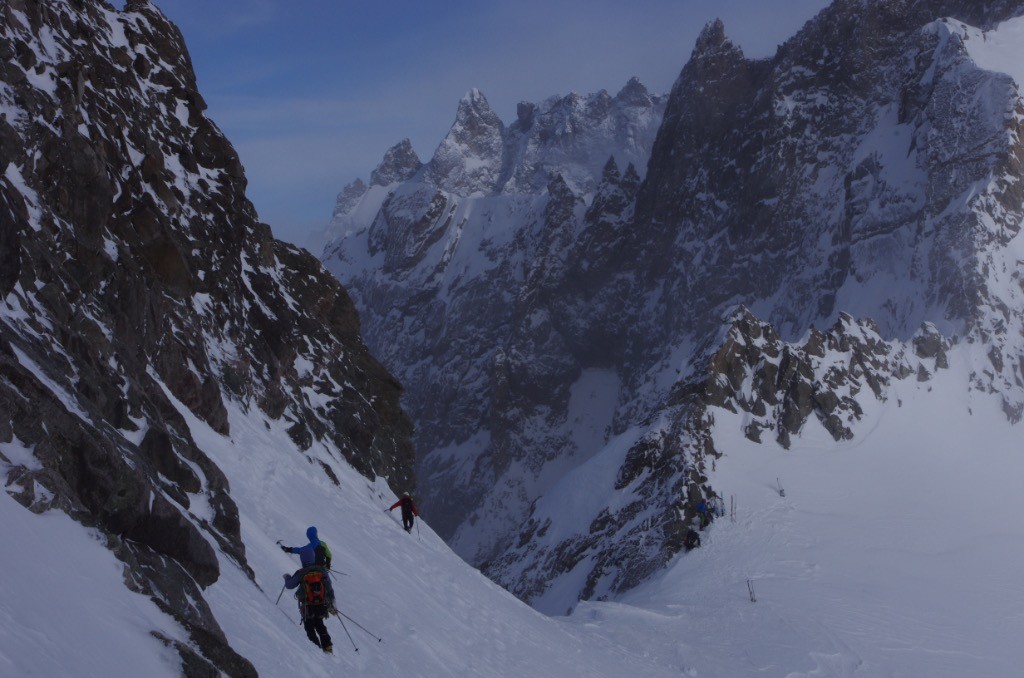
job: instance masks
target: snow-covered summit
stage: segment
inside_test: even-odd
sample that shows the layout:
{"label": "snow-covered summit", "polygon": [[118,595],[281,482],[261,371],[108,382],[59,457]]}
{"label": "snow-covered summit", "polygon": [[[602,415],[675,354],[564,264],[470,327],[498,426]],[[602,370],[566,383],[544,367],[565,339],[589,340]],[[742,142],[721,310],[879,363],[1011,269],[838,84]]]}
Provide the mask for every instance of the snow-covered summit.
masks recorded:
{"label": "snow-covered summit", "polygon": [[[575,93],[552,97],[540,103],[520,102],[516,120],[507,125],[494,113],[481,90],[471,89],[460,99],[452,126],[427,163],[421,180],[433,187],[457,197],[540,193],[554,175],[560,174],[585,194],[594,190],[602,167],[609,157],[615,157],[623,167],[631,163],[642,173],[666,98],[651,94],[635,76],[614,97],[603,91],[585,96]],[[408,141],[404,140],[387,151],[381,164],[371,175],[370,186],[414,180],[420,167],[419,160]],[[336,237],[344,231],[328,228]],[[335,220],[345,215],[336,209]]]}

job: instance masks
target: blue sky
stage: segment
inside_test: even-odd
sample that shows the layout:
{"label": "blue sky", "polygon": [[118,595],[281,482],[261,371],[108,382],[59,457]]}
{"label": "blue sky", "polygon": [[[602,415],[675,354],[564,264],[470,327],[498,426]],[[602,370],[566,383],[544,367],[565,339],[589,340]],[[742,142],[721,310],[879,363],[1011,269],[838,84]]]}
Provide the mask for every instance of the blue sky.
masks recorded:
{"label": "blue sky", "polygon": [[347,0],[153,0],[180,27],[188,45],[208,112],[238,150],[249,180],[249,197],[277,237],[304,245],[308,234],[326,225],[339,189],[358,176],[366,180],[388,147],[408,136],[421,159],[428,159],[451,125],[459,98],[472,87],[480,88],[503,121],[512,122],[518,101],[539,101],[553,94],[588,93],[604,88],[614,93],[634,74],[654,92],[667,92],[689,56],[699,30],[715,16],[724,19],[727,34],[751,56],[766,56],[825,5],[827,0],[518,0],[354,2]]}

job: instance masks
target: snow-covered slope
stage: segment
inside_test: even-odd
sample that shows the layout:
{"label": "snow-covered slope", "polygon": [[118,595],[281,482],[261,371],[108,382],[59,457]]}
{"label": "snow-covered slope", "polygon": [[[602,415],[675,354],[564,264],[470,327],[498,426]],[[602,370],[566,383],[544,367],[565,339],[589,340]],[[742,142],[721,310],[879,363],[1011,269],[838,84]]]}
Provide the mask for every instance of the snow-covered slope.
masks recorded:
{"label": "snow-covered slope", "polygon": [[[0,510],[5,585],[0,592],[0,673],[7,675],[323,675],[359,669],[373,675],[564,675],[581,665],[594,675],[644,674],[643,660],[597,644],[529,609],[453,555],[427,527],[410,537],[383,510],[398,489],[412,489],[410,423],[398,405],[399,385],[369,354],[358,333],[359,320],[343,288],[308,254],[275,240],[245,197],[245,175],[230,144],[206,116],[182,37],[151,2],[131,0],[121,12],[97,1],[13,0],[0,4],[0,463],[4,489]],[[334,658],[318,651],[297,626],[293,601],[274,604],[285,573],[297,566],[274,542],[297,542],[313,522],[335,550],[342,610],[384,638],[379,644],[352,627],[363,653],[357,654],[338,624]]]}
{"label": "snow-covered slope", "polygon": [[[463,562],[425,524],[408,535],[395,517],[383,511],[396,498],[381,480],[375,484],[326,454],[319,455],[338,477],[337,486],[316,465],[300,460],[284,425],[266,425],[229,404],[232,436],[220,435],[176,402],[197,443],[226,474],[241,515],[241,535],[256,581],[239,568],[226,563],[220,579],[203,593],[232,647],[249,660],[261,675],[333,675],[342,670],[376,676],[566,676],[672,675],[649,663],[639,649],[625,650],[591,638],[586,631],[536,613]],[[103,546],[104,538],[57,512],[32,514],[4,493],[0,502],[5,547],[2,563],[10,584],[0,589],[0,663],[6,675],[181,675],[181,659],[151,634],[188,642],[186,635],[146,597],[131,592],[123,585],[123,565]],[[289,592],[274,606],[282,585],[281,574],[295,571],[297,558],[283,554],[275,543],[300,544],[308,524],[315,524],[334,554],[335,581],[340,610],[383,640],[379,642],[349,622],[357,653],[336,619],[327,624],[335,645],[334,656],[325,656],[306,639]],[[16,464],[37,465],[30,451],[0,442],[0,451]]]}
{"label": "snow-covered slope", "polygon": [[[377,676],[742,676],[759,674],[809,676],[1013,676],[1024,658],[1018,639],[1024,628],[1024,583],[1017,572],[1024,557],[1024,498],[1018,487],[1024,463],[1018,429],[1006,421],[998,395],[970,393],[963,386],[988,358],[963,345],[949,352],[948,366],[924,383],[911,379],[891,383],[887,400],[869,407],[850,440],[840,443],[812,418],[788,451],[772,441],[756,444],[742,435],[745,415],[715,409],[715,441],[723,453],[709,479],[736,508],[736,523],[722,517],[703,533],[704,545],[614,602],[582,602],[568,619],[550,619],[530,610],[459,560],[426,525],[410,536],[384,510],[394,495],[327,457],[339,480],[337,488],[316,466],[284,453],[293,445],[283,425],[267,427],[231,406],[232,437],[221,436],[175,401],[198,445],[225,471],[241,516],[241,535],[260,590],[239,570],[230,566],[204,594],[233,646],[264,675],[333,675],[342,670]],[[181,660],[150,635],[151,630],[179,640],[181,631],[148,600],[121,585],[123,566],[102,545],[102,539],[57,512],[34,515],[5,495],[0,500],[4,540],[3,571],[15,582],[50,582],[43,590],[27,585],[0,588],[0,662],[11,675],[123,675],[126,671],[178,676]],[[287,594],[274,610],[281,574],[295,567],[294,558],[280,553],[274,541],[297,542],[312,521],[334,550],[341,609],[380,638],[381,644],[350,624],[358,654],[334,621],[335,656],[315,653],[298,626]],[[32,453],[13,443],[0,446],[12,463],[34,467]],[[752,580],[757,602],[749,601],[746,579]],[[776,478],[787,492],[780,498]]]}
{"label": "snow-covered slope", "polygon": [[[358,668],[374,675],[565,675],[580,666],[593,676],[648,673],[644,659],[594,642],[533,612],[454,556],[428,529],[408,536],[381,509],[395,498],[388,484],[411,490],[409,422],[397,404],[400,387],[368,353],[358,334],[358,318],[342,288],[308,254],[274,240],[245,197],[245,175],[232,148],[205,114],[181,35],[150,2],[133,0],[120,12],[99,1],[13,0],[0,4],[0,466],[4,483],[0,519],[5,585],[0,592],[0,673],[15,675],[324,675]],[[336,627],[337,656],[320,654],[297,628],[291,601],[274,605],[282,573],[296,566],[273,542],[297,540],[310,522],[318,524],[347,574],[339,584],[342,609],[385,638],[377,644],[356,633],[363,654],[350,650]]]}
{"label": "snow-covered slope", "polygon": [[[1024,656],[1024,584],[1018,570],[1024,559],[1024,496],[1020,491],[1024,454],[1019,428],[1007,423],[997,396],[966,393],[964,382],[988,360],[966,349],[950,353],[950,366],[925,385],[912,380],[893,384],[889,400],[870,408],[849,442],[838,443],[815,422],[788,451],[772,442],[756,444],[739,435],[738,416],[719,412],[714,436],[724,453],[710,479],[736,505],[736,521],[721,517],[704,532],[702,548],[675,559],[668,569],[613,603],[582,602],[570,619],[613,642],[642,644],[658,664],[685,667],[701,678],[764,675],[793,676],[855,676],[1006,677],[1019,675]],[[750,602],[746,580],[751,581],[757,601]],[[779,496],[777,478],[786,495]]]}

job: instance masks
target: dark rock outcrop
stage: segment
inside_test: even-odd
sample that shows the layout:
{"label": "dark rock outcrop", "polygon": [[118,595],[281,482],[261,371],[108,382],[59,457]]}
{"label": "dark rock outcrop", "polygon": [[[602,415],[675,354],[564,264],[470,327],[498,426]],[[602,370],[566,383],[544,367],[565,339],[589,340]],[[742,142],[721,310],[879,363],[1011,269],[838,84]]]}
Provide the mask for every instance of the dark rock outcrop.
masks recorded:
{"label": "dark rock outcrop", "polygon": [[[696,351],[694,378],[676,382],[647,432],[626,449],[617,473],[605,486],[588,484],[586,492],[610,497],[610,505],[591,516],[549,514],[537,506],[502,555],[483,564],[482,570],[525,601],[537,604],[562,576],[586,574],[577,598],[586,599],[622,592],[637,585],[683,549],[683,538],[701,500],[724,499],[710,484],[711,469],[723,453],[715,445],[716,415],[723,411],[745,414],[745,436],[759,443],[765,431],[786,448],[811,420],[817,421],[836,441],[852,439],[855,423],[863,417],[865,399],[885,401],[891,380],[909,378],[928,364],[935,369],[932,356],[919,361],[905,345],[884,341],[871,321],[857,321],[844,314],[828,332],[814,332],[799,346],[782,341],[775,329],[741,308],[732,315],[722,340]],[[586,530],[571,528],[585,517],[591,520]],[[572,487],[556,487],[555,492],[573,492]],[[548,532],[561,535],[554,539],[546,537]]]}
{"label": "dark rock outcrop", "polygon": [[411,180],[423,165],[413,149],[409,139],[404,139],[386,152],[381,163],[371,174],[370,186],[387,186],[391,184]]}

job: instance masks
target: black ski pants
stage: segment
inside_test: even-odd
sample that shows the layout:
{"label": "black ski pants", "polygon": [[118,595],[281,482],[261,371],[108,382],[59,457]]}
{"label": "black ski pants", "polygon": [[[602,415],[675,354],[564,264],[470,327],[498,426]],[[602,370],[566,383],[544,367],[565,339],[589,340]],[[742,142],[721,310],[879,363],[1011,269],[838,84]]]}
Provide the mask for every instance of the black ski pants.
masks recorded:
{"label": "black ski pants", "polygon": [[313,616],[309,616],[302,621],[308,637],[313,643],[322,648],[332,646],[332,641],[324,622],[325,617]]}
{"label": "black ski pants", "polygon": [[402,512],[403,527],[407,531],[411,531],[414,524],[414,515],[411,511],[409,512]]}

